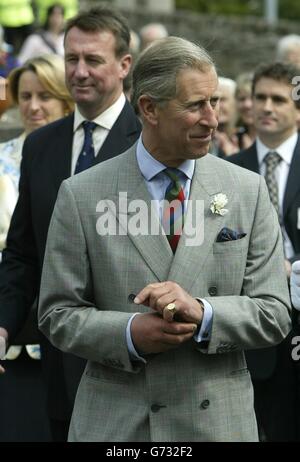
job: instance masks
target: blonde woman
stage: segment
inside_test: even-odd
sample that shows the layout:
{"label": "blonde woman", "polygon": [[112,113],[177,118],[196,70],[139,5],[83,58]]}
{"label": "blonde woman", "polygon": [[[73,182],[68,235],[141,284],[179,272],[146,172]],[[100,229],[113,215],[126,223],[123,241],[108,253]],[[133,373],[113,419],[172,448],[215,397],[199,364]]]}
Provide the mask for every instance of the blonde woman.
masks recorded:
{"label": "blonde woman", "polygon": [[[73,109],[73,104],[64,82],[64,66],[63,59],[56,55],[44,55],[28,60],[24,65],[13,70],[9,77],[9,86],[12,97],[19,109],[24,128],[24,132],[18,137],[4,143],[0,144],[0,255],[4,247],[11,217],[18,195],[18,186],[22,149],[25,138],[31,132],[69,114]],[[0,441],[46,441],[50,439],[46,413],[44,385],[42,379],[41,362],[35,360],[40,359],[40,350],[39,345],[27,345],[25,349],[20,345],[9,347],[4,363],[6,373],[0,377],[1,420],[0,425]],[[33,400],[28,402],[29,396],[34,396]],[[6,399],[2,402],[4,395]]]}
{"label": "blonde woman", "polygon": [[36,129],[56,120],[70,113],[74,108],[73,103],[64,82],[64,63],[62,58],[56,55],[44,55],[29,60],[23,65],[13,70],[9,76],[9,88],[14,103],[18,105],[22,122],[24,126],[24,132],[18,137],[1,144],[0,145],[0,175],[7,174],[11,177],[17,190],[18,183],[22,149],[25,137]]}

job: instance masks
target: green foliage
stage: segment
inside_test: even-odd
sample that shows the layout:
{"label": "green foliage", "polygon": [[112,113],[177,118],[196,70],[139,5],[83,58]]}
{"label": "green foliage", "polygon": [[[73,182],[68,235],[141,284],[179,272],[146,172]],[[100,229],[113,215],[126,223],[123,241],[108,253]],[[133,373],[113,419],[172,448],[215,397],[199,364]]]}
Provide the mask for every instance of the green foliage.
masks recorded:
{"label": "green foliage", "polygon": [[[176,0],[176,7],[179,9],[191,10],[204,13],[226,15],[254,15],[263,16],[264,8],[264,0]],[[278,0],[279,10],[279,18],[281,19],[300,20],[300,0]]]}
{"label": "green foliage", "polygon": [[279,17],[285,19],[298,20],[299,22],[300,16],[300,4],[299,0],[279,0]]}
{"label": "green foliage", "polygon": [[176,7],[180,9],[187,9],[197,11],[201,13],[232,15],[261,15],[263,6],[262,4],[262,0],[207,0],[176,0]]}

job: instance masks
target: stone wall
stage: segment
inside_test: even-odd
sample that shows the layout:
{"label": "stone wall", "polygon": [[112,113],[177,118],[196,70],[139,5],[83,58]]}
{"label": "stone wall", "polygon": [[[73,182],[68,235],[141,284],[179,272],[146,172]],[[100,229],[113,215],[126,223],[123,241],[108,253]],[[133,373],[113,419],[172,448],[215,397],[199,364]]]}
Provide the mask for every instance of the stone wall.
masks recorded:
{"label": "stone wall", "polygon": [[[219,74],[234,78],[238,73],[251,70],[262,62],[274,60],[275,56],[275,49],[278,38],[289,33],[300,33],[299,24],[288,21],[280,21],[277,27],[270,27],[260,18],[253,17],[249,18],[237,18],[199,14],[188,12],[178,11],[173,14],[160,14],[139,9],[132,10],[120,9],[129,21],[131,27],[137,31],[147,22],[156,21],[164,23],[172,35],[178,35],[197,42],[206,47],[215,59],[219,70]],[[100,0],[81,0],[83,6],[105,3]]]}

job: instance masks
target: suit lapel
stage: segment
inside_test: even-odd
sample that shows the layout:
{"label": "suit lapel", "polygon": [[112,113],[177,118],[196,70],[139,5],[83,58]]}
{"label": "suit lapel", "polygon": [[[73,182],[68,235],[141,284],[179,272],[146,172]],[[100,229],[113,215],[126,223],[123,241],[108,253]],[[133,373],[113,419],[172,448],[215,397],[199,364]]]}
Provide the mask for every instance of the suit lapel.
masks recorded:
{"label": "suit lapel", "polygon": [[298,135],[297,143],[293,154],[292,161],[290,166],[289,171],[285,192],[283,204],[283,215],[285,216],[287,212],[289,207],[293,201],[293,199],[300,188],[299,176],[300,166],[300,140]]}
{"label": "suit lapel", "polygon": [[198,277],[202,270],[218,233],[223,226],[224,217],[212,213],[210,209],[211,202],[216,194],[223,193],[227,195],[229,210],[232,196],[232,191],[226,186],[222,184],[222,171],[218,169],[217,164],[211,161],[211,157],[208,155],[196,162],[196,167],[191,187],[189,208],[191,206],[195,215],[195,205],[197,200],[203,201],[203,216],[201,220],[198,216],[198,221],[197,225],[198,231],[200,226],[200,238],[202,233],[203,240],[200,239],[198,246],[188,245],[188,236],[184,233],[180,239],[168,277],[168,279],[178,282],[186,291],[190,291],[194,282]]}
{"label": "suit lapel", "polygon": [[71,171],[72,146],[73,138],[73,126],[74,116],[73,114],[61,120],[57,127],[57,136],[53,137],[54,144],[52,144],[52,140],[49,140],[49,146],[51,146],[51,155],[49,155],[49,159],[50,163],[49,166],[49,170],[53,172],[52,177],[56,184],[57,190],[60,186],[63,180],[71,176]]}
{"label": "suit lapel", "polygon": [[189,235],[183,234],[179,242],[175,256],[172,252],[166,236],[162,232],[158,216],[152,212],[152,217],[155,229],[159,231],[158,233],[149,232],[144,235],[134,233],[135,227],[131,227],[137,215],[136,209],[140,204],[132,202],[140,199],[146,206],[145,211],[139,215],[141,223],[150,223],[151,199],[144,180],[140,172],[136,159],[136,144],[125,155],[120,157],[120,162],[118,174],[117,194],[121,192],[127,192],[127,205],[117,210],[118,220],[122,222],[127,217],[128,236],[146,263],[160,281],[171,280],[178,281],[187,291],[191,288],[194,281],[202,270],[208,255],[219,231],[223,227],[224,217],[213,214],[210,210],[211,202],[215,194],[226,193],[230,205],[233,193],[229,184],[224,185],[222,179],[224,164],[216,164],[209,155],[196,162],[196,166],[191,188],[189,206],[194,214],[194,206],[197,200],[203,201],[204,219],[198,219],[200,228],[204,225],[203,240],[197,247],[187,244],[192,242]]}
{"label": "suit lapel", "polygon": [[[127,218],[128,228],[128,235],[134,245],[138,250],[142,257],[160,282],[166,280],[173,259],[173,255],[166,236],[162,235],[161,227],[157,213],[148,213],[151,209],[151,198],[147,189],[144,179],[141,174],[136,159],[136,143],[122,159],[122,163],[120,162],[118,187],[118,191],[127,192],[128,205],[120,215],[121,219]],[[139,215],[141,224],[146,225],[145,230],[147,231],[145,235],[134,233],[134,225],[137,215],[136,208],[139,204],[135,200],[143,201],[140,203],[145,205],[144,209]],[[154,229],[159,233],[153,233],[149,232],[150,218],[153,220]]]}
{"label": "suit lapel", "polygon": [[243,154],[243,167],[256,173],[260,173],[259,170],[258,156],[257,155],[256,142],[249,147]]}
{"label": "suit lapel", "polygon": [[126,100],[124,107],[115,123],[111,129],[103,144],[95,158],[94,164],[107,160],[127,150],[137,139],[141,130],[141,126],[129,102]]}

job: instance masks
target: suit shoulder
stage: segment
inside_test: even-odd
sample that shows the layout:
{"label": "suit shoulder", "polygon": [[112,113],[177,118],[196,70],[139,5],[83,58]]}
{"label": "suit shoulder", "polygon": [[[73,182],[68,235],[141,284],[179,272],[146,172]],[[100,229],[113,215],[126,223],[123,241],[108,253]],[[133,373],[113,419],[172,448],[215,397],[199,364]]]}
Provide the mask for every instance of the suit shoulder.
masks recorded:
{"label": "suit shoulder", "polygon": [[113,186],[114,180],[120,171],[128,168],[128,163],[132,158],[135,154],[136,147],[136,143],[126,151],[110,159],[100,163],[84,171],[65,180],[71,187],[76,189],[84,184],[99,184],[99,182],[105,183],[106,185]]}
{"label": "suit shoulder", "polygon": [[[222,159],[208,154],[208,162],[212,165],[210,165],[216,172],[220,172],[220,178],[227,182],[229,178],[233,185],[241,186],[244,189],[248,187],[253,188],[256,184],[258,188],[261,178],[259,174],[241,166],[238,164],[230,162],[226,159]],[[241,152],[236,155],[242,155],[242,150]]]}
{"label": "suit shoulder", "polygon": [[25,144],[34,144],[43,142],[44,140],[48,142],[51,141],[51,137],[57,135],[57,130],[65,130],[73,125],[73,115],[71,115],[60,119],[59,119],[51,123],[37,129],[26,137]]}
{"label": "suit shoulder", "polygon": [[227,157],[226,160],[227,161],[234,164],[239,165],[240,165],[244,162],[243,161],[245,155],[245,151],[244,150],[236,153]]}

